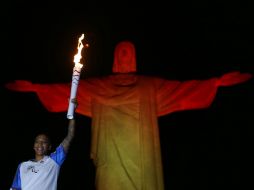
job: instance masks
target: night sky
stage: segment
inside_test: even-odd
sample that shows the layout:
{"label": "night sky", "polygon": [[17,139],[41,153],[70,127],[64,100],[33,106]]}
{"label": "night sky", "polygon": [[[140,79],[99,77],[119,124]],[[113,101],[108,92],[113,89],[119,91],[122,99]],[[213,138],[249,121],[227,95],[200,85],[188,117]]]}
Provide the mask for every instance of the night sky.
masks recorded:
{"label": "night sky", "polygon": [[[37,83],[58,83],[71,81],[73,65],[73,57],[76,51],[78,37],[85,32],[87,42],[90,46],[83,56],[85,65],[81,75],[82,79],[110,74],[113,61],[113,51],[116,44],[122,40],[131,40],[136,46],[138,74],[161,77],[170,80],[176,80],[207,79],[213,77],[218,77],[228,72],[237,70],[254,74],[254,18],[252,5],[247,2],[238,2],[221,0],[211,2],[203,1],[174,2],[160,3],[158,1],[141,5],[128,1],[110,6],[106,4],[85,1],[81,4],[73,1],[58,4],[54,3],[32,4],[23,2],[5,3],[0,6],[1,33],[1,96],[2,100],[1,113],[1,164],[2,162],[0,189],[4,190],[10,187],[17,167],[20,162],[33,158],[33,141],[36,134],[41,131],[46,131],[50,134],[55,148],[61,142],[67,133],[68,120],[65,113],[48,113],[34,93],[24,93],[9,91],[4,88],[5,83],[19,79],[27,80]],[[246,189],[242,186],[253,186],[253,171],[254,103],[254,78],[248,82],[230,87],[219,88],[216,98],[210,107],[206,109],[180,112],[158,118],[160,130],[165,182],[165,190],[185,190],[193,188],[202,190],[213,189],[229,189],[233,188]],[[94,169],[93,164],[89,157],[91,124],[91,119],[81,115],[76,115],[77,123],[77,130],[67,158],[60,171],[58,190],[72,190],[94,189]]]}

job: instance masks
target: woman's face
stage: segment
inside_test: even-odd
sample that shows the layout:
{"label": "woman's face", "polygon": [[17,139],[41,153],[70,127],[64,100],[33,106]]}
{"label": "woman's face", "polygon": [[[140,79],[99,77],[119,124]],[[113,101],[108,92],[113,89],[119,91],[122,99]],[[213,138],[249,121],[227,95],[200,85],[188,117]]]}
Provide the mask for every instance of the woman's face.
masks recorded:
{"label": "woman's face", "polygon": [[42,156],[46,155],[51,148],[51,145],[48,137],[45,134],[42,134],[38,135],[35,139],[34,144],[34,148],[33,146],[36,155],[38,156]]}

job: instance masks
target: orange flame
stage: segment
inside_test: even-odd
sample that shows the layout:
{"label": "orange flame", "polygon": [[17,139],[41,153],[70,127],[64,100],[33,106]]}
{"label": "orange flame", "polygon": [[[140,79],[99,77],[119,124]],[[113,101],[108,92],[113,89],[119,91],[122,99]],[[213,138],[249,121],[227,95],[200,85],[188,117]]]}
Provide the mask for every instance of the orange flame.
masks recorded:
{"label": "orange flame", "polygon": [[[82,42],[82,41],[84,38],[84,34],[82,34],[78,41],[78,47],[77,45],[78,52],[74,57],[75,68],[76,67],[82,68],[83,66],[80,62],[81,57],[82,59],[81,52],[84,46]],[[87,47],[88,47],[87,43],[86,46]]]}

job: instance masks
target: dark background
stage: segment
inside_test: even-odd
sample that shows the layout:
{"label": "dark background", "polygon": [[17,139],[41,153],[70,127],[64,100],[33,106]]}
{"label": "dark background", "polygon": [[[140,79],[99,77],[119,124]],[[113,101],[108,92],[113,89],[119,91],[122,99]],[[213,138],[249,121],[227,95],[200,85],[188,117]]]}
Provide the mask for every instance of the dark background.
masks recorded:
{"label": "dark background", "polygon": [[[127,39],[133,41],[136,47],[137,55],[138,73],[151,76],[177,80],[204,79],[221,76],[225,73],[236,70],[243,72],[254,73],[254,43],[254,24],[253,7],[248,1],[202,1],[155,2],[139,4],[128,1],[116,4],[98,3],[94,1],[85,1],[78,3],[74,1],[54,3],[36,3],[16,2],[2,3],[0,10],[1,26],[1,103],[1,173],[0,190],[9,189],[19,162],[33,158],[33,141],[36,134],[43,130],[48,130],[56,147],[66,135],[68,121],[65,113],[50,113],[46,111],[34,93],[22,93],[5,90],[4,84],[17,79],[23,79],[38,83],[71,82],[73,63],[73,57],[76,53],[77,39],[83,32],[90,46],[82,56],[85,63],[81,78],[106,75],[111,73],[114,46],[121,40]],[[165,190],[189,189],[193,188],[202,190],[211,189],[251,188],[253,179],[253,134],[254,80],[230,87],[219,88],[218,93],[215,100],[209,108],[175,113],[159,118],[165,185]],[[68,156],[60,172],[58,190],[72,189],[94,189],[94,170],[92,162],[89,157],[90,139],[90,119],[77,114],[77,132]]]}

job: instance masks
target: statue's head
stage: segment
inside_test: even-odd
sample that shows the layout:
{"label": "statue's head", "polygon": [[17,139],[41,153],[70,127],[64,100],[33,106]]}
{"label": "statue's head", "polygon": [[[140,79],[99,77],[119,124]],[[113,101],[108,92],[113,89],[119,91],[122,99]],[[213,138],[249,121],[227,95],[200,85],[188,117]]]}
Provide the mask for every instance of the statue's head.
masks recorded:
{"label": "statue's head", "polygon": [[115,48],[114,54],[113,73],[131,73],[136,72],[136,56],[135,47],[133,43],[129,41],[123,41],[119,43],[118,43]]}

